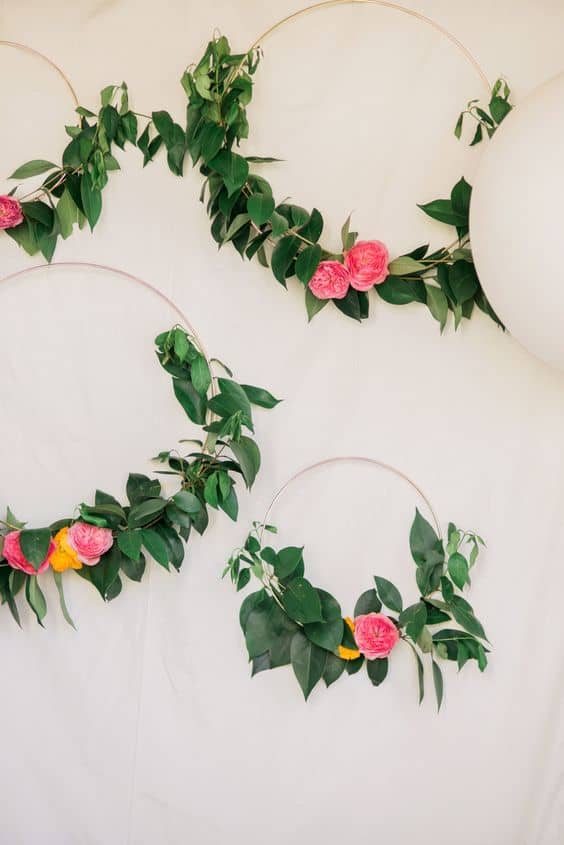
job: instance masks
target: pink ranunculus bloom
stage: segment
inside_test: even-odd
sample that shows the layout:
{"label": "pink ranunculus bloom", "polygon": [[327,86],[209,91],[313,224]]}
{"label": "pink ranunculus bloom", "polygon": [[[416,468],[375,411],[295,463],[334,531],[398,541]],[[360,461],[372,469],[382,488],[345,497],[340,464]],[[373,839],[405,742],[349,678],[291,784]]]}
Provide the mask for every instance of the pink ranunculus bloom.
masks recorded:
{"label": "pink ranunculus bloom", "polygon": [[341,299],[345,297],[348,291],[351,281],[349,271],[344,265],[337,261],[333,260],[326,260],[320,262],[314,274],[309,282],[309,288],[315,297],[322,300],[333,299]]}
{"label": "pink ranunculus bloom", "polygon": [[15,198],[7,196],[0,196],[0,229],[6,229],[15,227],[22,223],[24,218],[20,202]]}
{"label": "pink ranunculus bloom", "polygon": [[393,622],[383,614],[373,612],[356,617],[354,621],[355,626],[354,637],[360,652],[369,660],[387,657],[399,640],[399,631]]}
{"label": "pink ranunculus bloom", "polygon": [[53,541],[51,540],[46,558],[37,569],[26,559],[21,549],[20,542],[20,538],[21,530],[10,531],[4,538],[3,554],[9,565],[24,572],[29,575],[35,575],[44,571],[49,566],[49,559],[56,547]]}
{"label": "pink ranunculus bloom", "polygon": [[80,561],[85,565],[92,566],[98,563],[101,556],[110,549],[113,544],[113,537],[110,529],[100,527],[84,522],[75,522],[69,529],[67,536],[67,541],[76,553]]}
{"label": "pink ranunculus bloom", "polygon": [[352,287],[359,291],[367,291],[374,285],[382,283],[389,274],[388,272],[389,254],[387,248],[381,241],[358,241],[345,255],[345,264],[350,273]]}

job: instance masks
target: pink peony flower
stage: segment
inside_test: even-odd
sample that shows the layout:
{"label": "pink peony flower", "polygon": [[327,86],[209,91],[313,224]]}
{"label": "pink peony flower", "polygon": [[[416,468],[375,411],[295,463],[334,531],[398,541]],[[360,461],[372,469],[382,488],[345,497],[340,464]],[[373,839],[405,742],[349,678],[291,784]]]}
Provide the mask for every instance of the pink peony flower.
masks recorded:
{"label": "pink peony flower", "polygon": [[356,617],[354,635],[359,651],[369,660],[387,657],[399,639],[399,631],[392,621],[383,614],[374,612]]}
{"label": "pink peony flower", "polygon": [[35,575],[44,571],[49,566],[49,559],[55,548],[54,541],[50,541],[49,549],[46,557],[37,570],[25,557],[21,549],[20,542],[20,537],[21,531],[17,530],[8,533],[4,538],[3,554],[9,565],[24,572],[29,575]]}
{"label": "pink peony flower", "polygon": [[100,527],[83,522],[75,522],[69,529],[67,536],[67,542],[76,553],[79,560],[85,565],[92,566],[98,563],[102,554],[108,551],[113,544],[113,537],[110,529]]}
{"label": "pink peony flower", "polygon": [[15,227],[22,223],[24,219],[21,205],[17,199],[7,196],[0,196],[0,229],[6,229]]}
{"label": "pink peony flower", "polygon": [[330,299],[341,299],[345,297],[348,291],[351,281],[349,271],[344,265],[337,261],[333,260],[326,260],[320,262],[313,276],[309,282],[309,288],[314,295],[319,299],[323,300]]}
{"label": "pink peony flower", "polygon": [[358,241],[345,255],[345,264],[351,275],[350,282],[353,288],[359,291],[368,291],[373,285],[382,283],[388,275],[389,254],[385,245],[379,241]]}

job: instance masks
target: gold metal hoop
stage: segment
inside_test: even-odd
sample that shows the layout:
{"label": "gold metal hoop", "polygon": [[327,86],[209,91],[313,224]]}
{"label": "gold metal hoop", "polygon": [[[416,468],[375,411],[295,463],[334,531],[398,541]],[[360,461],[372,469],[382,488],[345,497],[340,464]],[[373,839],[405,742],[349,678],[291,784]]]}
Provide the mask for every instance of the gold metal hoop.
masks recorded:
{"label": "gold metal hoop", "polygon": [[0,46],[4,46],[20,50],[34,56],[39,58],[53,68],[65,84],[71,95],[76,108],[79,106],[79,101],[75,90],[70,80],[61,68],[52,60],[49,57],[35,49],[21,43],[4,40],[0,40]]}
{"label": "gold metal hoop", "polygon": [[441,25],[424,15],[414,10],[388,0],[323,0],[325,1],[310,5],[288,15],[271,26],[255,40],[247,52],[248,53],[257,48],[271,35],[286,24],[298,19],[310,13],[332,7],[348,5],[373,5],[392,9],[416,19],[424,23],[448,39],[462,54],[477,73],[489,92],[491,87],[487,77],[474,55],[454,35]]}
{"label": "gold metal hoop", "polygon": [[403,480],[417,493],[427,508],[433,520],[438,536],[441,537],[440,523],[428,498],[417,484],[408,476],[396,467],[376,459],[364,456],[333,456],[318,461],[304,467],[289,478],[275,494],[266,511],[260,531],[260,538],[262,543],[264,528],[275,505],[289,487],[296,481],[308,473],[323,466],[346,462],[353,462],[369,464],[391,473]]}

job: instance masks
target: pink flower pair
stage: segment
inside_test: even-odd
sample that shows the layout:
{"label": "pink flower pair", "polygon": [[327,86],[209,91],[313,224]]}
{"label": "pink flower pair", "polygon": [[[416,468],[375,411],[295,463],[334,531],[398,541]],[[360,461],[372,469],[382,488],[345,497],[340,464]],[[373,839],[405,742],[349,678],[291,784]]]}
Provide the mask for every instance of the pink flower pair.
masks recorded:
{"label": "pink flower pair", "polygon": [[373,285],[382,283],[388,275],[389,254],[385,245],[379,241],[358,241],[344,256],[344,264],[334,260],[321,261],[309,283],[309,288],[315,297],[322,300],[331,299],[343,299],[347,294],[350,287],[362,292],[369,290]]}
{"label": "pink flower pair", "polygon": [[[112,530],[77,521],[68,530],[67,539],[68,543],[75,552],[77,557],[84,565],[93,566],[99,562],[101,556],[110,549],[113,543]],[[24,572],[29,575],[35,575],[42,572],[49,566],[50,558],[56,548],[55,543],[51,540],[47,554],[44,560],[37,569],[25,557],[21,549],[20,540],[21,530],[9,532],[4,538],[3,555],[9,565]]]}

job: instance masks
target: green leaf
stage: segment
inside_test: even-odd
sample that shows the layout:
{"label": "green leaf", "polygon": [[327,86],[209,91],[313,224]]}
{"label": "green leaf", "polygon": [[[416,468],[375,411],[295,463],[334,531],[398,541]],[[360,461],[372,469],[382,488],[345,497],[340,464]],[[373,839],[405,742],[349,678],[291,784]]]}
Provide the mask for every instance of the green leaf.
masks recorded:
{"label": "green leaf", "polygon": [[167,502],[161,498],[149,499],[131,508],[128,519],[129,526],[133,528],[142,526],[150,522],[162,513],[167,505]]}
{"label": "green leaf", "polygon": [[403,605],[402,598],[398,590],[393,583],[384,578],[378,576],[374,576],[379,598],[385,606],[394,611],[400,613],[402,610]]}
{"label": "green leaf", "polygon": [[38,624],[43,627],[43,620],[45,617],[47,610],[46,600],[39,586],[36,576],[29,576],[25,586],[26,598],[36,617]]}
{"label": "green leaf", "polygon": [[211,374],[206,360],[203,355],[198,354],[191,363],[191,376],[193,386],[200,396],[205,397],[211,384]]}
{"label": "green leaf", "polygon": [[424,669],[422,661],[417,651],[412,643],[407,640],[408,644],[412,651],[416,660],[417,669],[418,675],[419,697],[419,703],[420,705],[424,697]]}
{"label": "green leaf", "polygon": [[300,632],[296,632],[292,638],[291,647],[291,661],[294,672],[306,700],[317,683],[321,678],[325,669],[328,653],[311,642]]}
{"label": "green leaf", "polygon": [[250,438],[242,435],[238,441],[230,440],[229,447],[235,456],[240,465],[247,488],[250,489],[260,468],[261,458],[259,448],[255,442]]}
{"label": "green leaf", "polygon": [[309,323],[317,313],[327,306],[330,300],[321,300],[314,296],[308,287],[305,292],[305,301]]}
{"label": "green leaf", "polygon": [[70,626],[76,630],[76,627],[70,615],[66,604],[63,587],[62,573],[52,570],[53,576],[58,592],[61,611],[65,620]]}
{"label": "green leaf", "polygon": [[125,556],[135,562],[139,561],[142,544],[142,533],[138,530],[127,530],[120,533],[117,538],[117,543],[119,548]]}
{"label": "green leaf", "polygon": [[227,242],[233,239],[241,229],[249,223],[249,215],[245,213],[241,213],[235,217],[229,226],[223,238],[223,242]]}
{"label": "green leaf", "polygon": [[464,227],[467,221],[465,216],[456,212],[453,208],[451,200],[438,199],[426,204],[417,206],[430,217],[446,224],[458,227]]}
{"label": "green leaf", "polygon": [[274,199],[270,196],[259,193],[255,193],[250,196],[247,201],[247,210],[251,220],[255,225],[259,227],[265,224],[270,218],[274,211],[275,205]]}
{"label": "green leaf", "polygon": [[425,288],[427,293],[427,304],[432,315],[439,323],[442,331],[445,327],[448,315],[448,301],[445,295],[440,288],[434,286],[429,284],[425,284]]}
{"label": "green leaf", "polygon": [[286,547],[280,549],[274,560],[273,564],[276,576],[280,579],[288,578],[297,568],[303,561],[303,547]]}
{"label": "green leaf", "polygon": [[190,419],[198,425],[204,425],[206,417],[206,399],[199,394],[192,382],[186,379],[173,378],[173,389],[176,398]]}
{"label": "green leaf", "polygon": [[155,561],[168,570],[169,557],[168,547],[164,539],[154,529],[143,529],[141,533],[144,547]]}
{"label": "green leaf", "polygon": [[201,156],[206,164],[217,155],[223,145],[225,136],[223,128],[219,125],[214,123],[208,123],[203,128],[199,137]]}
{"label": "green leaf", "polygon": [[126,486],[126,494],[131,505],[135,505],[149,498],[157,498],[161,492],[161,485],[158,479],[152,479],[142,474],[133,473],[129,474]]}
{"label": "green leaf", "polygon": [[268,409],[272,409],[273,408],[282,401],[273,396],[270,392],[263,388],[242,384],[241,387],[245,393],[251,404]]}
{"label": "green leaf", "polygon": [[123,555],[121,561],[121,571],[131,580],[139,583],[142,579],[145,571],[146,563],[145,557],[141,552],[136,560]]}
{"label": "green leaf", "polygon": [[289,228],[289,223],[287,219],[281,214],[276,211],[274,211],[271,216],[271,228],[273,237],[277,238],[284,234]]}
{"label": "green leaf", "polygon": [[437,703],[437,708],[439,712],[442,703],[443,697],[443,678],[441,670],[433,658],[432,663],[433,679]]}
{"label": "green leaf", "polygon": [[62,238],[66,239],[72,234],[73,228],[78,219],[78,210],[69,191],[66,187],[56,206],[56,213],[59,224],[60,233]]}
{"label": "green leaf", "polygon": [[375,590],[373,588],[362,593],[356,603],[354,610],[354,617],[374,612],[376,613],[380,612],[382,605]]}
{"label": "green leaf", "polygon": [[451,201],[454,212],[466,218],[466,223],[468,220],[472,188],[463,177],[459,182],[454,186],[451,192]]}
{"label": "green leaf", "polygon": [[222,175],[229,197],[244,185],[249,173],[249,164],[244,158],[228,150],[221,150],[209,163],[210,168]]}
{"label": "green leaf", "polygon": [[[80,575],[87,578],[97,589],[104,601],[109,601],[118,594],[121,588],[119,584],[115,587],[118,575],[124,557],[115,543],[107,553],[102,556],[100,563],[91,567],[84,567],[76,572]],[[117,592],[112,591],[112,586]]]}
{"label": "green leaf", "polygon": [[427,622],[427,610],[425,604],[420,601],[410,606],[401,612],[399,618],[399,623],[400,627],[406,627],[406,634],[416,642],[423,628]]}
{"label": "green leaf", "polygon": [[457,302],[461,304],[471,299],[478,290],[479,286],[479,280],[473,264],[463,260],[457,260],[449,269],[449,283]]}
{"label": "green leaf", "polygon": [[450,556],[447,565],[449,574],[452,580],[459,589],[462,589],[468,580],[468,572],[469,570],[468,563],[463,555],[457,552]]}
{"label": "green leaf", "polygon": [[102,204],[101,192],[92,186],[92,181],[89,173],[85,172],[82,177],[80,185],[82,205],[84,212],[92,231],[95,226],[101,214]]}
{"label": "green leaf", "polygon": [[406,255],[393,260],[388,266],[388,273],[394,276],[405,276],[410,274],[423,272],[427,269],[427,265]]}
{"label": "green leaf", "polygon": [[416,509],[416,514],[410,530],[410,549],[413,559],[418,566],[427,565],[435,565],[444,562],[444,552],[442,544],[435,530],[426,519],[424,519],[418,509]]}
{"label": "green leaf", "polygon": [[37,571],[46,558],[48,553],[51,540],[51,533],[49,529],[26,529],[22,530],[19,538],[21,550],[24,556],[32,565],[36,571]]}
{"label": "green leaf", "polygon": [[320,647],[325,649],[330,652],[336,651],[342,640],[344,623],[342,619],[338,619],[330,622],[323,622],[309,623],[304,626],[304,631],[309,640]]}
{"label": "green leaf", "polygon": [[300,577],[294,579],[287,584],[282,597],[282,603],[285,610],[292,619],[299,623],[306,624],[306,623],[323,621],[321,605],[320,599],[317,592],[308,580]]}
{"label": "green leaf", "polygon": [[468,632],[473,635],[487,640],[483,626],[475,616],[469,604],[461,596],[452,596],[448,603],[455,621]]}
{"label": "green leaf", "polygon": [[345,669],[346,665],[346,661],[333,654],[327,654],[326,662],[322,677],[327,687],[333,684],[341,676]]}
{"label": "green leaf", "polygon": [[503,98],[495,95],[491,100],[489,104],[490,111],[493,118],[497,124],[501,123],[507,115],[512,110],[512,106]]}
{"label": "green leaf", "polygon": [[274,248],[271,258],[271,265],[272,271],[275,277],[281,284],[285,285],[286,273],[291,263],[299,248],[300,244],[299,238],[293,235],[288,235],[281,238]]}
{"label": "green leaf", "polygon": [[57,168],[57,165],[45,160],[32,160],[16,169],[13,174],[8,178],[13,179],[24,179],[36,176],[46,172]]}
{"label": "green leaf", "polygon": [[374,686],[379,686],[387,676],[389,664],[388,658],[381,658],[366,661],[367,674]]}
{"label": "green leaf", "polygon": [[200,511],[202,506],[200,500],[192,493],[186,490],[181,490],[172,497],[172,500],[179,509],[190,515],[195,515]]}
{"label": "green leaf", "polygon": [[304,285],[308,284],[316,271],[321,260],[322,252],[322,247],[318,244],[307,247],[300,252],[296,261],[295,272],[297,277]]}

